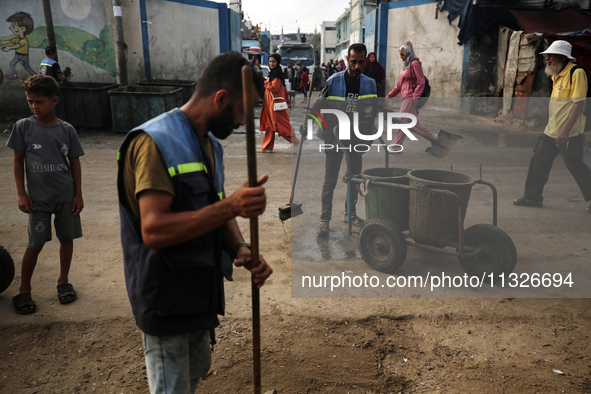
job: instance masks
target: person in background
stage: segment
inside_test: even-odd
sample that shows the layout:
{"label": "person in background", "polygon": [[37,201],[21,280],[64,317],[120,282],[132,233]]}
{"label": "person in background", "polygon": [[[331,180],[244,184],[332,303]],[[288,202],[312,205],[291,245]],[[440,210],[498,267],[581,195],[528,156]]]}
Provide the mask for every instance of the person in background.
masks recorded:
{"label": "person in background", "polygon": [[[49,46],[45,48],[45,52],[46,58],[41,62],[39,70],[39,75],[47,75],[53,78],[59,83],[68,81],[70,76],[69,67],[65,68],[65,73],[63,73],[57,60],[57,51],[55,47]],[[62,110],[63,104],[61,88],[58,92],[58,96],[59,100],[55,108],[56,116],[62,116]]]}
{"label": "person in background", "polygon": [[382,66],[377,62],[375,53],[371,51],[368,55],[368,60],[364,69],[364,74],[369,77],[373,78],[376,82],[377,87],[378,91],[378,97],[384,97],[384,85],[383,85],[386,75],[384,70]]}
{"label": "person in background", "polygon": [[274,103],[280,101],[284,101],[291,107],[289,96],[284,83],[285,77],[281,65],[281,56],[276,53],[269,56],[269,63],[270,71],[267,79],[264,84],[265,88],[264,102],[260,117],[260,130],[265,132],[262,144],[262,153],[272,153],[274,146],[274,141],[276,132],[290,143],[295,143],[299,142],[291,125],[288,110],[274,111]]}
{"label": "person in background", "polygon": [[284,73],[287,80],[290,82],[291,86],[291,90],[295,89],[294,88],[294,76],[295,74],[293,66],[291,62],[288,62],[287,67],[286,65],[285,73]]}
{"label": "person in background", "polygon": [[[407,41],[399,49],[399,54],[403,62],[403,67],[396,85],[385,97],[391,98],[400,94],[402,98],[402,103],[399,112],[414,114],[417,118],[417,123],[415,127],[436,139],[437,135],[428,130],[418,119],[418,110],[417,105],[423,91],[425,84],[425,79],[420,61],[416,56],[411,42]],[[405,139],[406,135],[402,130],[399,130],[395,138],[390,146],[398,146],[402,145]],[[407,124],[411,120],[407,118],[403,118],[399,120]]]}
{"label": "person in background", "polygon": [[57,59],[57,52],[55,47],[49,46],[45,48],[45,52],[46,58],[41,62],[39,70],[39,74],[44,75],[50,76],[55,79],[58,83],[65,82],[69,79],[63,74],[59,64],[56,59]]}
{"label": "person in background", "polygon": [[[572,46],[569,42],[562,40],[555,40],[546,51],[540,53],[546,60],[546,74],[552,77],[553,87],[549,107],[549,121],[535,148],[530,162],[523,196],[513,200],[513,205],[543,208],[543,190],[548,180],[553,163],[557,155],[561,154],[567,168],[577,183],[586,202],[591,201],[591,169],[583,160],[583,156],[585,121],[584,110],[588,86],[588,77],[584,69],[575,69],[571,76],[571,70],[576,66],[575,59],[571,54]],[[586,209],[591,214],[591,202]]]}
{"label": "person in background", "polygon": [[294,75],[294,84],[292,84],[292,90],[296,91],[296,92],[300,91],[301,87],[300,88],[301,78],[302,72],[303,72],[301,63],[298,59],[295,64],[294,69],[295,70]]}
{"label": "person in background", "polygon": [[69,274],[73,253],[73,240],[82,237],[80,213],[84,207],[82,195],[80,156],[84,155],[76,130],[68,123],[56,117],[55,108],[59,99],[57,95],[59,87],[55,79],[45,75],[34,75],[26,80],[22,86],[25,91],[33,116],[17,121],[6,145],[13,150],[13,167],[18,197],[18,206],[21,211],[28,214],[28,228],[29,240],[22,260],[21,283],[18,294],[13,299],[14,309],[17,314],[28,314],[36,312],[36,305],[31,296],[32,276],[40,253],[46,242],[52,240],[51,220],[53,214],[56,235],[60,243],[59,260],[60,272],[57,282],[58,301],[63,305],[77,300],[77,294],[69,280]]}
{"label": "person in background", "polygon": [[308,69],[305,65],[302,69],[301,84],[302,91],[304,95],[304,97],[302,101],[302,103],[306,103],[306,97],[308,93],[309,79]]}
{"label": "person in background", "polygon": [[335,69],[334,59],[330,59],[330,61],[327,66],[328,70],[328,77],[332,76],[333,73],[334,75]]}
{"label": "person in background", "polygon": [[[325,105],[332,109],[338,109],[346,113],[351,122],[355,114],[359,114],[360,124],[370,124],[373,132],[375,114],[366,112],[365,103],[369,102],[371,107],[371,101],[377,97],[377,89],[374,80],[362,74],[366,62],[367,54],[366,45],[359,43],[354,43],[348,49],[347,60],[350,68],[334,74],[327,81],[320,94],[321,100],[317,100],[313,106],[314,111],[321,111],[321,107]],[[349,140],[339,140],[338,125],[334,123],[333,117],[328,118],[328,129],[318,129],[316,136],[334,148],[324,149],[325,157],[325,172],[321,195],[321,215],[317,230],[318,236],[326,236],[329,232],[329,224],[332,217],[332,210],[334,191],[338,182],[339,174],[344,152],[347,152],[347,170],[346,177],[360,174],[362,170],[362,153],[355,150],[346,151],[361,141],[357,136],[353,137]],[[350,205],[350,216],[351,224],[360,226],[365,222],[356,215],[356,205],[358,193],[354,187],[349,191],[348,198]],[[346,201],[343,222],[349,222]],[[346,149],[337,149],[338,145]]]}

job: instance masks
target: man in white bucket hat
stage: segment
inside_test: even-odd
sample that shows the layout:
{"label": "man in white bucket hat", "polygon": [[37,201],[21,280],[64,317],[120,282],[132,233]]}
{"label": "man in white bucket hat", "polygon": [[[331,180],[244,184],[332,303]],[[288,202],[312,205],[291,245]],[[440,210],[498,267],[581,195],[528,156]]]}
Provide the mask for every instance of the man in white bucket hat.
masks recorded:
{"label": "man in white bucket hat", "polygon": [[[553,85],[549,108],[549,120],[544,132],[534,150],[530,163],[523,197],[514,200],[513,204],[518,206],[543,207],[543,189],[548,180],[554,159],[557,155],[561,154],[568,169],[576,181],[586,201],[591,201],[591,169],[583,160],[583,155],[585,118],[583,114],[588,85],[587,76],[585,70],[576,66],[575,59],[571,54],[572,46],[569,42],[562,40],[555,40],[542,54],[546,61],[546,74],[552,77]],[[587,208],[587,212],[591,213],[591,203]]]}

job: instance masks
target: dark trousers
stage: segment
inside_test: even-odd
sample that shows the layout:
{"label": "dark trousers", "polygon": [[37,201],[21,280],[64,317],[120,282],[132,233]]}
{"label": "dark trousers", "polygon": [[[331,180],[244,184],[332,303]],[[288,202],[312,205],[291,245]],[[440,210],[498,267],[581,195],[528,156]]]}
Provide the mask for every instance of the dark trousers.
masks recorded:
{"label": "dark trousers", "polygon": [[528,173],[525,185],[525,189],[524,198],[538,202],[543,200],[543,189],[548,180],[553,163],[553,161],[560,152],[568,169],[577,183],[586,201],[591,200],[591,170],[587,164],[583,161],[583,134],[573,137],[569,137],[568,144],[563,144],[557,148],[555,139],[543,134],[540,138],[530,162]]}
{"label": "dark trousers", "polygon": [[[324,183],[322,189],[322,201],[321,220],[330,222],[332,214],[332,206],[334,190],[337,184],[339,176],[339,172],[344,152],[343,151],[327,150],[325,153],[325,172]],[[361,173],[362,169],[362,155],[355,152],[350,153],[346,151],[347,168],[353,175],[357,175]],[[358,195],[357,188],[353,184],[349,193],[349,200],[351,203],[351,214],[356,212],[355,204],[356,204]],[[347,206],[345,201],[345,213]]]}

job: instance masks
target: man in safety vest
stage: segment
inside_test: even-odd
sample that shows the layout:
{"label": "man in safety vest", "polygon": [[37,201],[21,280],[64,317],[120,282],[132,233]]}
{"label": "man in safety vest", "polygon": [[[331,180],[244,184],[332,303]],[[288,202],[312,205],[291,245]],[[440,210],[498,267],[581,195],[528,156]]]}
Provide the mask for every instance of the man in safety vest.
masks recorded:
{"label": "man in safety vest", "polygon": [[[196,390],[199,379],[207,374],[211,364],[210,342],[215,343],[214,330],[219,324],[218,315],[224,313],[223,278],[231,279],[232,271],[231,256],[235,266],[243,266],[251,272],[259,288],[273,271],[261,256],[259,267],[252,267],[250,245],[245,243],[235,217],[253,218],[262,214],[266,206],[266,197],[263,185],[268,179],[267,175],[260,177],[257,187],[249,187],[246,183],[229,196],[225,196],[223,151],[219,140],[228,137],[234,129],[245,122],[242,89],[241,68],[249,62],[236,52],[228,52],[215,57],[204,70],[194,93],[188,102],[131,130],[124,139],[118,154],[118,189],[125,277],[128,295],[136,322],[142,332],[149,386],[152,393],[191,393]],[[256,89],[249,93],[254,101],[263,89],[262,74],[253,72]]]}
{"label": "man in safety vest", "polygon": [[[359,111],[360,103],[364,100],[377,98],[377,89],[375,80],[364,75],[363,71],[366,62],[367,50],[364,44],[356,43],[349,47],[347,56],[348,68],[332,75],[327,81],[321,93],[322,100],[317,100],[313,108],[317,110],[327,106],[340,109],[352,119],[354,113],[364,112],[359,117],[364,118],[365,111]],[[324,149],[325,157],[325,174],[321,198],[322,206],[320,222],[317,228],[318,235],[326,235],[329,231],[329,225],[332,215],[332,205],[334,190],[338,181],[338,176],[344,152],[347,152],[348,166],[348,176],[360,174],[362,170],[362,153],[357,152],[353,149],[347,149],[355,144],[354,137],[349,141],[338,140],[335,134],[335,127],[330,123],[330,115],[327,120],[329,123],[328,130],[318,129],[317,136],[335,148],[329,149]],[[356,225],[360,225],[364,222],[356,214],[355,206],[358,194],[356,188],[352,187],[349,193],[348,199],[350,204],[351,222]],[[343,217],[344,222],[348,222],[347,205],[345,205],[345,213]],[[369,113],[371,119],[374,113]]]}

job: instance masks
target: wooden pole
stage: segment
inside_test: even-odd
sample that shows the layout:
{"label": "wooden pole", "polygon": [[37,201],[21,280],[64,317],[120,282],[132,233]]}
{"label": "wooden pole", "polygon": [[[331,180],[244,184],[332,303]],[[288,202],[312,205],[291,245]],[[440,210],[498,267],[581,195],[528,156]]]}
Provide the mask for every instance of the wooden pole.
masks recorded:
{"label": "wooden pole", "polygon": [[[56,48],[56,43],[54,29],[51,9],[50,0],[42,0],[43,12],[44,13],[45,27],[48,47],[49,46]],[[57,60],[57,50],[56,52],[56,62]]]}
{"label": "wooden pole", "polygon": [[[254,103],[252,95],[254,88],[253,76],[251,68],[245,65],[242,69],[243,98],[245,118],[247,158],[248,177],[249,187],[257,187],[256,151],[255,144],[254,109]],[[260,340],[260,299],[259,290],[254,281],[254,277],[251,277],[252,301],[253,341],[253,361],[254,383],[254,394],[261,394],[261,363]],[[250,218],[250,229],[251,259],[254,266],[259,266],[259,241],[258,218]]]}
{"label": "wooden pole", "polygon": [[122,86],[128,86],[127,64],[127,47],[124,40],[124,33],[122,15],[121,0],[113,0],[113,8],[115,31],[115,52],[116,58],[117,82]]}

